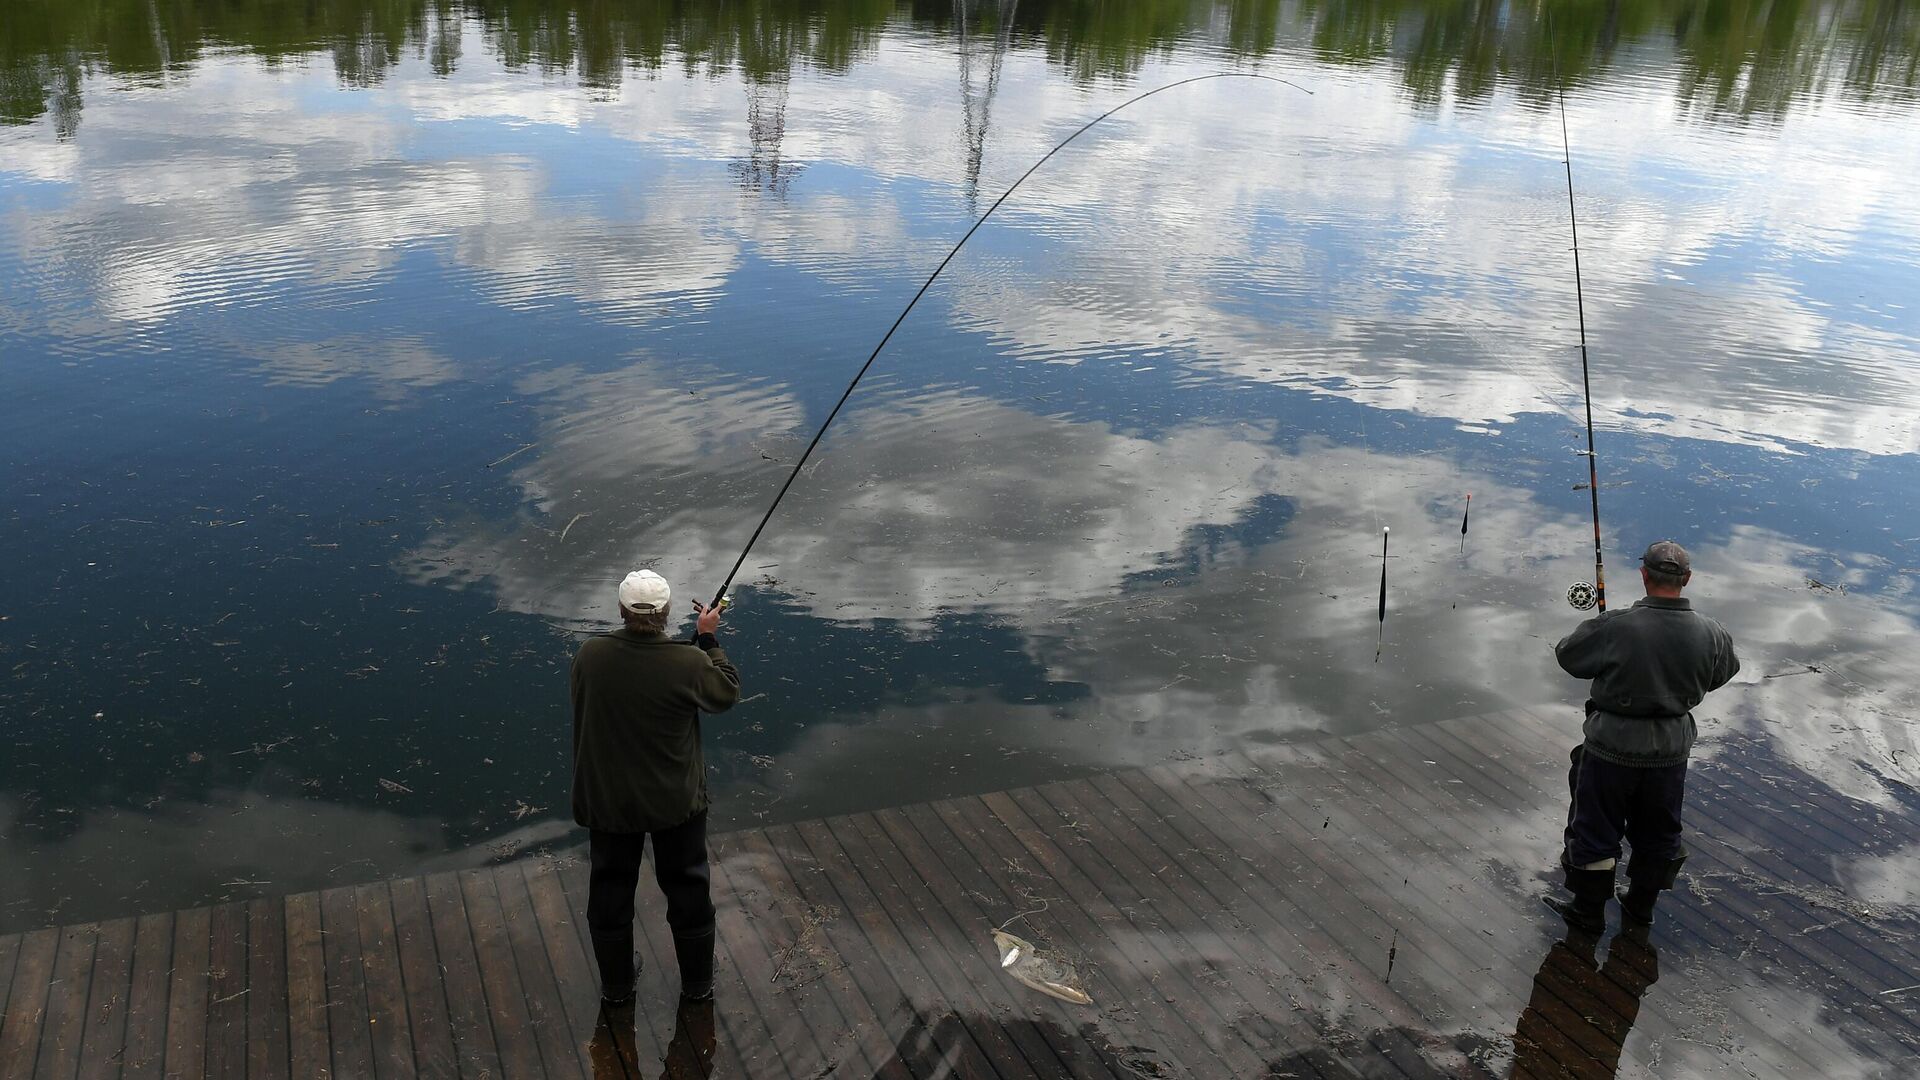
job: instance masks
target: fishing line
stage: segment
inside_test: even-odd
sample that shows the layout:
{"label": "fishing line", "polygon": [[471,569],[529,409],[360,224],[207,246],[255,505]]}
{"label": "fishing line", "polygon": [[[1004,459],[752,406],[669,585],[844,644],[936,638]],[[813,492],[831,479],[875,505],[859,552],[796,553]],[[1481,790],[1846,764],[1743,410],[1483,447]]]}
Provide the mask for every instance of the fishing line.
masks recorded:
{"label": "fishing line", "polygon": [[[1590,369],[1585,327],[1583,290],[1577,232],[1577,222],[1564,91],[1556,63],[1554,70],[1559,116],[1563,139],[1563,163],[1566,175],[1581,354],[1587,447],[1584,455],[1588,458],[1590,478],[1589,484],[1594,534],[1595,576],[1591,591],[1593,600],[1601,613],[1606,611],[1604,566],[1598,492],[1600,486],[1598,481],[1591,399]],[[1587,594],[1578,588],[1578,584],[1568,592],[1570,602],[1579,607]],[[1553,38],[1550,10],[1546,17],[1551,46]]]}
{"label": "fishing line", "polygon": [[1147,98],[1175,88],[1214,79],[1245,78],[1279,83],[1312,95],[1312,91],[1283,78],[1252,72],[1216,72],[1175,81],[1138,94],[1090,120],[1058,143],[1008,187],[953,246],[892,323],[848,385],[793,467],[714,596],[712,604],[723,607],[728,589],[750,552],[828,429],[897,329],[964,245],[987,220],[1027,179],[1056,154],[1088,130],[1120,111]]}

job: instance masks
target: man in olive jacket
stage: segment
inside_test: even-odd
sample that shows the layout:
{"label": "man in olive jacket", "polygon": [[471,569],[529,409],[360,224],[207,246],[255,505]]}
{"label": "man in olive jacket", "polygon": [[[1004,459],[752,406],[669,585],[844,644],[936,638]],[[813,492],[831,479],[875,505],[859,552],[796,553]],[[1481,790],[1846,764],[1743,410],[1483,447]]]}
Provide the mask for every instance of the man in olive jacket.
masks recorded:
{"label": "man in olive jacket", "polygon": [[739,700],[739,676],[716,640],[721,611],[695,604],[697,636],[693,645],[666,637],[671,591],[666,581],[649,569],[630,573],[618,588],[623,628],[585,641],[572,664],[573,764],[572,806],[576,823],[590,830],[591,874],[587,918],[607,1006],[630,1004],[637,972],[633,943],[635,895],[645,839],[653,837],[655,876],[665,898],[685,998],[704,1001],[712,996],[715,920],[706,847],[708,796],[699,714],[724,712]]}
{"label": "man in olive jacket", "polygon": [[1678,543],[1660,540],[1642,556],[1641,575],[1647,596],[1627,609],[1605,612],[1584,622],[1554,647],[1558,662],[1569,675],[1592,680],[1582,743],[1571,752],[1571,806],[1562,860],[1572,901],[1546,900],[1576,928],[1596,933],[1604,929],[1604,908],[1614,889],[1614,876],[1623,837],[1632,848],[1627,889],[1618,894],[1624,915],[1638,924],[1650,924],[1658,892],[1672,887],[1685,857],[1681,819],[1687,761],[1697,733],[1692,710],[1711,691],[1727,683],[1740,670],[1730,634],[1716,621],[1696,613],[1681,592],[1691,577],[1690,555]]}

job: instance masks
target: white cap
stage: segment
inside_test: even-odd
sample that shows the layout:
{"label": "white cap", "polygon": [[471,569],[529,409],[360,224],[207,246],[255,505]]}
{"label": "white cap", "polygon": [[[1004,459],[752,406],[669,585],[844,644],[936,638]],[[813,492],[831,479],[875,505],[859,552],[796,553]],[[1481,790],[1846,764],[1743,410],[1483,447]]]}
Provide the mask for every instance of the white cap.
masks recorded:
{"label": "white cap", "polygon": [[618,591],[620,603],[625,608],[638,614],[645,614],[666,610],[671,598],[671,589],[665,579],[651,570],[639,570],[631,573],[622,581]]}

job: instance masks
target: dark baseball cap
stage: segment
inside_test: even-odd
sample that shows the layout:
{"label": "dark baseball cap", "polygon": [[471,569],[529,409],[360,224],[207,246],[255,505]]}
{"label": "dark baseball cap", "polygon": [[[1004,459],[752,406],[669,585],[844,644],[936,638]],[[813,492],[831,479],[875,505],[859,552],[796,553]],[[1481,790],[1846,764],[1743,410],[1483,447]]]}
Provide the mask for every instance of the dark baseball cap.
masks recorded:
{"label": "dark baseball cap", "polygon": [[1689,553],[1675,541],[1663,540],[1651,544],[1641,558],[1643,566],[1659,572],[1675,576],[1685,576],[1691,572],[1691,562]]}

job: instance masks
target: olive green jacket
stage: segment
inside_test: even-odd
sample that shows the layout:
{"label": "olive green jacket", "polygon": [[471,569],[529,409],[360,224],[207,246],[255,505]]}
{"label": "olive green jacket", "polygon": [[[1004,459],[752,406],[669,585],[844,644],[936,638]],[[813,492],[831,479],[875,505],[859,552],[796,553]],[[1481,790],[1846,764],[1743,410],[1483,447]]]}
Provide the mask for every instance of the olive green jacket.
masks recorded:
{"label": "olive green jacket", "polygon": [[724,712],[739,700],[739,675],[713,637],[703,636],[698,647],[658,634],[642,634],[625,628],[585,641],[572,664],[570,679],[573,719],[573,769],[572,808],[577,824],[595,830],[628,833],[652,832],[683,823],[709,806],[699,714]]}

